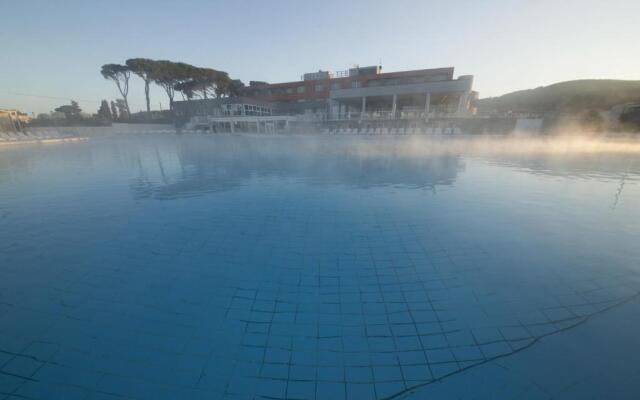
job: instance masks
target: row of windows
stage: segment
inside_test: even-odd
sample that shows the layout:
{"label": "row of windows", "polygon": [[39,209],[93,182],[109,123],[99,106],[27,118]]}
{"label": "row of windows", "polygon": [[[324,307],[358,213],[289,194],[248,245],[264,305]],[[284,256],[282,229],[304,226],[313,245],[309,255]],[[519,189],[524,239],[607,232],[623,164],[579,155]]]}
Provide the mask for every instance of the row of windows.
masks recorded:
{"label": "row of windows", "polygon": [[[305,86],[297,86],[296,88],[292,87],[279,88],[275,88],[257,91],[258,94],[266,94],[270,95],[277,94],[293,94],[295,90],[299,94],[305,93],[306,89]],[[324,91],[324,84],[317,84],[314,88],[315,92],[320,92]]]}
{"label": "row of windows", "polygon": [[222,114],[228,116],[252,115],[254,116],[269,115],[273,114],[271,108],[254,105],[244,104],[227,104],[222,106]]}
{"label": "row of windows", "polygon": [[[433,81],[443,80],[447,79],[446,75],[436,75],[432,76],[427,76],[403,78],[388,79],[372,80],[368,82],[366,86],[374,87],[375,86],[383,86],[403,84],[422,83]],[[259,96],[268,96],[282,94],[293,94],[295,93],[302,94],[306,92],[306,87],[301,85],[299,86],[283,87],[279,88],[261,89],[248,93],[248,95]],[[333,82],[329,85],[331,90],[345,89],[346,87],[340,82]],[[352,80],[350,87],[353,88],[360,88],[365,86],[362,81]],[[325,84],[317,84],[313,87],[315,92],[322,92],[326,89]]]}
{"label": "row of windows", "polygon": [[[248,92],[247,95],[252,96],[269,96],[281,94],[293,94],[295,93],[302,94],[306,92],[305,86],[298,86],[296,87],[290,87],[276,88],[256,90],[251,92]],[[325,91],[325,84],[317,84],[313,87],[315,92],[321,92]],[[333,90],[342,89],[344,86],[337,82],[333,82],[335,83],[331,83],[330,89]],[[351,81],[351,87],[356,88],[362,87],[362,82],[358,81]]]}

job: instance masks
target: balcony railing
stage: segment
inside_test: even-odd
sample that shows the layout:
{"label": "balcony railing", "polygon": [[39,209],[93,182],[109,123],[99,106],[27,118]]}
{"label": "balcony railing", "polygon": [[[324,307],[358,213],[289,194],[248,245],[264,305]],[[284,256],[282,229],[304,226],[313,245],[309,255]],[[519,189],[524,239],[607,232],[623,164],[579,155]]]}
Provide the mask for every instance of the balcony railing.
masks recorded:
{"label": "balcony railing", "polygon": [[334,114],[333,120],[363,120],[408,119],[417,119],[443,117],[452,117],[457,115],[453,112],[445,107],[433,106],[427,114],[423,110],[413,109],[398,111],[394,114],[391,110],[382,110],[362,112],[345,112],[338,114]]}

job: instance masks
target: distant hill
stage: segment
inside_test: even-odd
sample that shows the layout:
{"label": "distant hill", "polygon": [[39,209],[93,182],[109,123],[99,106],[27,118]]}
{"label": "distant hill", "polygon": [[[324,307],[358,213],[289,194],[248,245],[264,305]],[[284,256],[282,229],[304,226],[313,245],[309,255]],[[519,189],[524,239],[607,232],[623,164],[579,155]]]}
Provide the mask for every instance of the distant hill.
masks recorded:
{"label": "distant hill", "polygon": [[546,113],[551,112],[579,112],[592,109],[599,110],[608,110],[613,106],[619,104],[640,102],[640,81],[620,80],[576,80],[558,83],[533,89],[517,91],[500,96],[477,100],[476,105],[479,111],[484,113],[513,111],[514,112]]}

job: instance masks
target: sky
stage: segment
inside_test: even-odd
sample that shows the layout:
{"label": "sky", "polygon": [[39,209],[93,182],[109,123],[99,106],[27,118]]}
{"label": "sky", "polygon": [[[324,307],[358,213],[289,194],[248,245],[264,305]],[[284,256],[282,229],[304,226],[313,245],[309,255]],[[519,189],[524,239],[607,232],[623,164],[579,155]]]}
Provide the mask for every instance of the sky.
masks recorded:
{"label": "sky", "polygon": [[[384,72],[453,66],[457,75],[474,75],[474,88],[483,98],[573,79],[621,79],[640,80],[640,25],[637,21],[640,10],[639,0],[529,0],[459,0],[455,1],[405,0],[325,0],[321,1],[291,0],[228,0],[100,0],[0,0],[3,18],[0,24],[0,108],[16,108],[29,113],[44,113],[75,98],[86,112],[95,112],[102,99],[113,100],[119,96],[115,85],[100,76],[100,66],[107,63],[122,63],[129,58],[139,57],[175,60],[226,71],[234,78],[278,82],[298,80],[303,73],[324,70],[344,70],[356,64],[363,66],[381,63]],[[144,91],[140,80],[132,78],[129,100],[133,112],[144,108]],[[168,100],[160,88],[151,87],[152,109],[167,108]]]}

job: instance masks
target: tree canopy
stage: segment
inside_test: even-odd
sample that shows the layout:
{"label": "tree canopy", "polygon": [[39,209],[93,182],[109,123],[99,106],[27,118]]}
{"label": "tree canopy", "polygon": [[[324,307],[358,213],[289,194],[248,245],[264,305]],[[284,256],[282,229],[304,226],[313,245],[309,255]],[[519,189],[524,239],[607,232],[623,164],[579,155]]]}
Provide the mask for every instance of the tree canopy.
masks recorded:
{"label": "tree canopy", "polygon": [[123,98],[127,114],[130,114],[130,110],[127,98],[129,89],[129,82],[131,71],[129,67],[125,65],[115,64],[106,64],[102,66],[101,71],[102,76],[106,79],[111,80],[115,83],[119,91]]}
{"label": "tree canopy", "polygon": [[147,112],[150,112],[150,84],[153,80],[153,75],[156,67],[156,63],[154,60],[143,58],[133,58],[131,59],[127,59],[125,63],[129,70],[142,79],[144,83],[145,93],[146,106]]}
{"label": "tree canopy", "polygon": [[195,68],[189,70],[188,79],[175,85],[175,90],[181,91],[188,100],[197,95],[205,99],[209,97],[222,97],[232,95],[233,81],[229,77],[228,73],[209,68]]}
{"label": "tree canopy", "polygon": [[127,108],[127,106],[123,99],[117,99],[115,103],[115,105],[117,109],[117,113],[119,116],[120,120],[125,120],[130,117],[130,114]]}
{"label": "tree canopy", "polygon": [[82,111],[77,102],[72,99],[70,105],[63,105],[54,109],[54,111],[59,112],[64,114],[66,119],[70,120],[79,118]]}
{"label": "tree canopy", "polygon": [[[167,60],[155,60],[144,58],[132,58],[125,61],[125,65],[113,64],[106,64],[102,66],[101,74],[107,79],[112,80],[116,85],[122,96],[126,110],[125,114],[130,114],[129,104],[127,99],[130,74],[134,74],[143,80],[145,89],[146,110],[151,111],[149,89],[151,83],[155,83],[163,89],[169,99],[169,107],[172,111],[176,92],[181,92],[184,97],[189,100],[198,97],[205,99],[211,97],[230,97],[237,96],[244,85],[240,80],[232,80],[227,72],[208,68],[197,67],[186,63]],[[120,110],[120,118],[124,115]]]}
{"label": "tree canopy", "polygon": [[113,117],[108,103],[106,100],[102,100],[102,101],[97,113],[98,118],[104,121],[112,121]]}
{"label": "tree canopy", "polygon": [[185,63],[168,61],[169,60],[160,60],[156,62],[156,67],[153,73],[153,79],[155,83],[164,89],[169,99],[170,110],[173,110],[173,105],[175,94],[176,86],[182,83],[190,80],[196,67]]}
{"label": "tree canopy", "polygon": [[118,111],[116,103],[113,101],[111,101],[110,104],[111,114],[112,116],[112,120],[114,120],[118,119]]}

